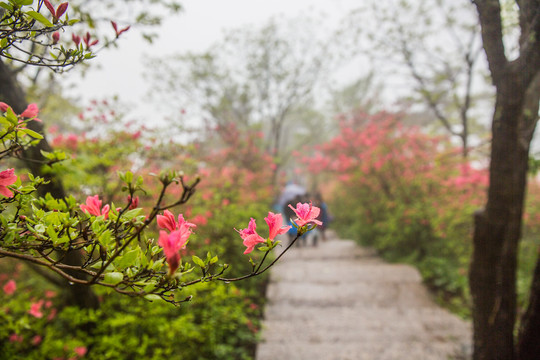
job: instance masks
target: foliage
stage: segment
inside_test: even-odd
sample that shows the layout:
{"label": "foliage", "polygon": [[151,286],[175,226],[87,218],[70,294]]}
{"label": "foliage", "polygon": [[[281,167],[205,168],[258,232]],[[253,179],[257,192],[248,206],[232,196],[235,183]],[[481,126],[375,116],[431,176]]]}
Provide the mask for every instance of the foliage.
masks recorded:
{"label": "foliage", "polygon": [[[14,273],[18,289],[13,293],[4,292],[8,309],[2,341],[6,353],[28,358],[41,358],[45,354],[55,354],[59,357],[72,357],[84,349],[88,358],[144,356],[150,358],[181,353],[184,359],[248,358],[253,349],[260,305],[248,304],[262,301],[261,281],[247,281],[238,287],[231,285],[194,284],[211,281],[217,275],[225,282],[247,279],[268,269],[262,266],[265,260],[277,261],[266,255],[280,242],[259,238],[264,252],[254,252],[248,257],[242,253],[242,230],[232,231],[247,225],[249,217],[262,219],[268,206],[272,187],[270,181],[273,166],[271,160],[257,145],[258,136],[236,134],[230,146],[207,152],[203,140],[189,146],[157,140],[161,135],[145,129],[119,125],[123,120],[105,107],[93,113],[90,108],[73,122],[72,133],[61,133],[54,127],[50,129],[55,152],[50,154],[52,172],[63,179],[69,193],[81,198],[98,192],[102,198],[90,197],[80,206],[73,196],[63,202],[49,198],[32,198],[33,187],[28,189],[28,199],[22,196],[21,180],[8,188],[14,196],[0,199],[25,213],[12,227],[16,240],[2,255],[21,258],[18,253],[31,250],[23,259],[55,259],[49,266],[63,270],[69,268],[55,261],[60,258],[45,248],[55,230],[60,248],[53,247],[49,250],[84,249],[86,262],[83,267],[86,274],[96,279],[95,284],[106,288],[97,290],[102,300],[97,310],[69,308],[61,301],[53,306],[43,294],[47,294],[44,281],[28,275],[31,286]],[[186,218],[197,226],[187,248],[179,251],[182,260],[177,273],[166,275],[167,264],[161,256],[161,233],[158,247],[156,229],[150,220],[163,215],[152,215],[171,206],[156,204],[155,193],[163,204],[181,204]],[[16,148],[28,145],[24,124],[32,118],[19,123],[24,117],[13,114],[17,121],[5,121],[22,133],[11,136],[15,141],[4,144]],[[188,300],[196,295],[197,301],[179,311],[159,303],[163,300],[176,303]],[[172,164],[184,164],[187,172],[199,174],[191,176],[171,173],[162,170]],[[109,290],[114,288],[119,292],[145,297],[153,303],[119,297]],[[140,170],[138,179],[130,171],[120,174],[120,181],[116,180],[120,162],[122,167]],[[133,242],[118,252],[116,246],[140,230]],[[181,291],[173,298],[161,291],[171,286]],[[38,318],[27,311],[35,303],[41,313]],[[197,183],[198,196],[192,197],[195,187],[187,185],[187,181]],[[30,240],[39,244],[25,249],[21,245]],[[124,344],[133,344],[132,353],[126,352]],[[61,228],[64,220],[71,221],[70,228]],[[168,337],[175,346],[162,346]],[[227,278],[220,276],[225,268],[230,268]],[[21,206],[26,203],[34,205],[28,211]],[[1,214],[10,223],[8,211]],[[31,233],[14,229],[23,226]],[[46,223],[55,217],[60,223]],[[169,274],[172,265],[167,255]],[[88,123],[98,124],[92,130]],[[121,210],[113,204],[124,204]],[[182,185],[175,189],[174,181]],[[53,311],[54,319],[47,319]],[[93,105],[100,109],[102,103]]]}
{"label": "foliage", "polygon": [[[172,356],[179,359],[250,359],[259,325],[260,307],[251,302],[244,292],[232,284],[197,285],[189,291],[200,300],[178,308],[159,302],[148,302],[100,292],[101,303],[99,309],[82,309],[64,304],[62,293],[45,287],[40,279],[29,275],[26,269],[9,275],[17,280],[17,290],[10,295],[0,292],[2,303],[0,314],[12,315],[1,320],[14,322],[0,329],[0,358],[5,359],[83,358],[88,359],[128,359],[138,357],[149,359],[159,359]],[[29,311],[34,304],[39,304],[39,311]],[[2,274],[0,285],[4,285],[7,274]]]}
{"label": "foliage", "polygon": [[[116,117],[113,110],[96,118],[103,123],[86,134],[54,134],[54,151],[40,151],[44,158],[41,170],[46,176],[65,180],[68,196],[57,200],[49,194],[41,198],[35,191],[47,181],[30,173],[23,174],[19,168],[0,171],[0,257],[26,262],[35,271],[68,294],[71,286],[94,286],[101,299],[98,307],[71,308],[67,297],[59,297],[48,289],[43,280],[27,273],[18,278],[20,269],[2,278],[2,288],[5,307],[2,313],[3,326],[0,332],[2,356],[31,358],[131,357],[138,356],[159,358],[180,352],[187,358],[247,358],[257,325],[248,317],[258,308],[254,304],[245,312],[246,295],[255,296],[254,286],[247,286],[245,291],[226,284],[262,275],[286,252],[273,259],[268,254],[281,243],[273,238],[286,230],[279,215],[267,213],[268,235],[265,239],[257,233],[254,217],[246,228],[235,231],[244,216],[264,215],[264,202],[257,197],[270,194],[270,173],[274,168],[270,160],[252,141],[232,143],[234,149],[220,149],[221,155],[209,157],[200,156],[197,148],[201,143],[183,147],[171,141],[167,144],[148,137],[148,131],[131,132],[106,119]],[[8,104],[1,102],[0,133],[2,144],[0,159],[18,157],[44,139],[43,135],[27,127],[28,122],[38,121],[38,104],[31,104],[19,115]],[[193,197],[202,177],[167,170],[172,160],[176,168],[185,164],[190,173],[201,172],[212,178],[201,201],[185,208],[187,219],[181,214],[177,217],[168,209],[185,204]],[[193,306],[194,313],[178,314],[165,303],[179,304],[191,300],[193,294],[201,294],[203,303]],[[69,6],[65,2],[56,8],[47,0],[37,3],[44,4],[56,24]],[[87,50],[99,42],[88,33],[82,38],[73,33],[72,40],[78,48]],[[10,16],[19,16],[13,21],[29,21],[17,11],[22,3],[7,9]],[[213,250],[226,252],[231,263],[222,263]],[[187,247],[189,241],[197,243],[201,236],[217,236],[216,244],[208,237],[192,248]],[[59,34],[54,32],[51,43],[39,43],[47,49],[59,42]],[[231,266],[242,263],[249,265],[235,267],[232,277],[225,277],[224,272]],[[299,235],[312,229],[309,221],[298,229]],[[113,22],[116,38],[126,31]],[[47,65],[45,57],[36,62],[26,61],[27,65]],[[48,19],[31,14],[47,27]],[[126,351],[126,344],[135,344],[132,355]],[[167,160],[145,167],[158,157]],[[224,184],[229,190],[225,196],[219,195]],[[183,334],[186,342],[175,341],[179,333]],[[37,31],[26,40],[32,41],[41,34]],[[163,341],[176,344],[163,349]],[[8,41],[4,50],[16,47]],[[107,136],[95,136],[105,129]],[[176,156],[162,156],[164,150]],[[119,295],[135,297],[133,302]],[[152,308],[151,302],[164,303]],[[219,218],[220,211],[229,217]],[[135,167],[141,175],[134,175]]]}
{"label": "foliage", "polygon": [[462,0],[449,2],[440,0],[418,1],[377,0],[364,2],[348,16],[343,26],[349,36],[353,34],[360,38],[361,47],[357,47],[357,51],[377,65],[377,75],[382,76],[385,83],[391,82],[394,93],[397,85],[406,89],[401,95],[401,102],[424,113],[423,119],[419,116],[409,117],[409,121],[425,125],[437,123],[436,128],[445,132],[461,142],[463,155],[466,157],[471,149],[469,147],[477,142],[477,136],[483,137],[485,133],[484,125],[487,119],[483,117],[482,107],[487,102],[491,107],[491,99],[487,95],[486,68],[482,60],[482,46],[480,38],[480,31],[471,1]]}
{"label": "foliage", "polygon": [[[249,358],[255,338],[259,305],[249,304],[253,301],[261,302],[260,282],[246,282],[240,286],[203,284],[219,278],[226,283],[250,278],[265,272],[269,266],[262,267],[265,260],[276,261],[267,255],[279,242],[273,239],[277,225],[268,224],[269,239],[258,237],[261,249],[248,257],[242,253],[242,239],[246,230],[231,231],[245,226],[249,217],[263,218],[271,192],[270,175],[272,170],[271,161],[250,139],[234,143],[234,148],[224,148],[208,154],[199,150],[205,145],[183,146],[172,143],[158,143],[142,136],[140,130],[123,127],[116,131],[117,122],[104,121],[101,125],[110,136],[92,137],[81,134],[62,134],[53,128],[55,152],[50,154],[52,171],[64,180],[68,191],[81,199],[88,193],[100,192],[105,203],[97,196],[87,197],[86,203],[80,205],[73,196],[60,201],[49,196],[44,198],[34,197],[34,190],[43,180],[28,175],[31,186],[22,184],[20,176],[10,176],[17,181],[12,185],[1,183],[12,194],[0,198],[3,205],[2,256],[28,261],[34,267],[47,266],[72,282],[98,285],[101,302],[98,309],[82,309],[66,306],[61,296],[53,295],[40,277],[14,274],[2,279],[6,308],[0,341],[5,354],[27,358],[40,358],[44,356],[101,358],[142,356],[152,358],[181,353],[184,359]],[[161,255],[162,237],[166,231],[161,230],[158,243],[152,220],[157,218],[159,224],[173,204],[182,205],[186,218],[197,225],[194,235],[188,228],[189,247],[180,250],[181,261],[177,270],[166,252],[166,263]],[[11,113],[7,106],[4,119],[7,150],[30,146],[24,124],[37,116],[37,106],[30,119]],[[201,179],[161,170],[171,162],[185,165],[190,172],[198,169]],[[71,251],[82,251],[85,261],[82,267],[62,264],[63,254]],[[129,171],[120,174],[120,182],[111,182],[122,158],[126,167],[140,166],[138,179]],[[199,297],[196,302],[178,311],[160,302],[180,303],[193,297]],[[110,291],[144,297],[152,303],[119,296]],[[67,270],[80,269],[89,279],[72,277]],[[174,155],[160,162],[162,150]],[[189,202],[196,186],[201,195]],[[17,290],[11,290],[7,284],[16,279]],[[125,351],[126,344],[132,344],[131,353]],[[221,274],[230,267],[227,279]],[[164,347],[164,340],[175,344]],[[175,228],[182,226],[173,218]],[[161,176],[151,175],[156,170]]]}
{"label": "foliage", "polygon": [[399,116],[387,113],[371,115],[357,113],[350,117],[342,119],[339,134],[329,142],[319,146],[313,156],[305,159],[308,169],[315,173],[323,171],[340,174],[338,178],[340,185],[334,190],[331,205],[335,219],[335,227],[342,235],[358,239],[361,243],[374,247],[387,259],[412,263],[418,266],[427,284],[439,291],[446,301],[457,302],[457,310],[465,311],[468,300],[467,269],[471,251],[470,236],[472,229],[472,214],[481,203],[487,183],[486,171],[476,169],[461,160],[458,150],[441,138],[428,135],[415,128],[404,127],[399,121]]}
{"label": "foliage", "polygon": [[65,2],[61,4],[55,9],[48,0],[38,0],[34,6],[34,0],[11,0],[0,2],[1,11],[0,26],[0,56],[13,61],[35,66],[45,66],[54,70],[60,70],[66,67],[71,67],[93,56],[90,47],[96,43],[90,42],[89,35],[82,43],[80,36],[76,42],[77,35],[73,34],[74,47],[65,48],[60,42],[60,31],[75,24],[78,20],[69,20],[67,11],[69,3]]}

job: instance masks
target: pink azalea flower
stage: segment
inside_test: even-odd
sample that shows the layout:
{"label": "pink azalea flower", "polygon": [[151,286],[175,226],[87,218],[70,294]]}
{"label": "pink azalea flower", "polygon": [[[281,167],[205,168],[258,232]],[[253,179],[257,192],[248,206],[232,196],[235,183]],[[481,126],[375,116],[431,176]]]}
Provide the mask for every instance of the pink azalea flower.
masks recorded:
{"label": "pink azalea flower", "polygon": [[137,208],[139,204],[139,196],[135,196],[132,200],[131,196],[128,195],[128,200],[127,198],[129,205],[129,209],[132,210]]}
{"label": "pink azalea flower", "polygon": [[87,347],[83,346],[79,346],[81,347],[76,347],[75,346],[74,351],[78,356],[83,357],[87,352]]}
{"label": "pink azalea flower", "polygon": [[246,246],[246,251],[245,249],[244,254],[248,254],[252,252],[255,246],[260,243],[264,243],[266,240],[256,233],[256,224],[255,219],[251,218],[247,228],[245,229],[237,230],[243,240],[243,245]]}
{"label": "pink azalea flower", "polygon": [[29,104],[25,110],[20,114],[22,117],[29,118],[33,118],[37,116],[39,112],[39,109],[36,103],[31,103],[33,104]]}
{"label": "pink azalea flower", "polygon": [[44,302],[45,301],[41,300],[39,301],[31,304],[30,310],[27,312],[31,315],[37,318],[41,318],[43,317],[43,313],[41,312],[41,308]]}
{"label": "pink azalea flower", "polygon": [[9,198],[13,197],[13,192],[7,188],[7,186],[11,185],[17,180],[17,176],[14,173],[14,169],[12,168],[13,169],[8,169],[1,172],[0,173],[0,194],[4,196]]}
{"label": "pink azalea flower", "polygon": [[56,317],[57,313],[57,309],[56,308],[52,308],[50,312],[48,316],[47,315],[47,320],[50,321],[51,321]]}
{"label": "pink azalea flower", "polygon": [[269,227],[269,238],[270,240],[274,240],[274,239],[277,235],[284,234],[292,227],[290,226],[283,226],[283,223],[282,214],[275,214],[271,212],[269,212],[267,218],[266,216],[265,220]]}
{"label": "pink azalea flower", "polygon": [[202,225],[206,225],[208,222],[208,218],[201,214],[198,214],[192,218],[192,220],[195,224]]}
{"label": "pink azalea flower", "polygon": [[161,230],[159,239],[158,244],[162,247],[168,263],[169,265],[169,274],[173,275],[172,274],[178,269],[180,261],[180,256],[179,251],[185,248],[189,237],[192,233],[190,227],[184,227],[179,230],[172,231],[169,235],[166,231]]}
{"label": "pink azalea flower", "polygon": [[169,211],[165,209],[163,215],[157,215],[157,221],[159,228],[166,229],[170,231],[181,230],[184,228],[188,229],[192,227],[196,227],[196,225],[192,223],[187,222],[184,218],[182,214],[178,214],[178,223],[176,221],[173,214]]}
{"label": "pink azalea flower", "polygon": [[9,341],[13,343],[14,342],[19,342],[19,343],[23,342],[24,339],[22,335],[19,335],[15,333],[14,333],[10,335],[9,340]]}
{"label": "pink azalea flower", "polygon": [[100,200],[98,194],[94,196],[88,196],[85,204],[80,205],[81,210],[91,215],[97,216],[104,215],[105,219],[107,219],[109,213],[110,207],[107,203],[102,209],[102,201]]}
{"label": "pink azalea flower", "polygon": [[12,279],[11,279],[3,286],[3,290],[6,295],[10,295],[14,293],[16,291],[17,285],[16,287],[16,282]]}
{"label": "pink azalea flower", "polygon": [[309,204],[305,203],[297,203],[296,208],[293,208],[291,204],[289,206],[295,213],[297,215],[297,219],[294,219],[295,223],[300,227],[301,227],[309,223],[314,223],[318,225],[322,225],[322,221],[316,220],[320,213],[320,208],[313,206],[311,202]]}
{"label": "pink azalea flower", "polygon": [[10,106],[4,102],[0,102],[0,111],[5,112],[10,108]]}
{"label": "pink azalea flower", "polygon": [[32,338],[31,343],[35,346],[39,345],[42,341],[42,336],[38,335],[36,335]]}

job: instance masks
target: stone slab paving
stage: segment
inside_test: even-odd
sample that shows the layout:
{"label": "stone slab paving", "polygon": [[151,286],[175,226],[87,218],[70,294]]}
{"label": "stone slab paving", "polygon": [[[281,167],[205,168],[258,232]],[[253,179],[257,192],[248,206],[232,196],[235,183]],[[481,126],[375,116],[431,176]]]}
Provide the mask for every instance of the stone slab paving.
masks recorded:
{"label": "stone slab paving", "polygon": [[353,241],[333,239],[322,243],[317,247],[292,248],[271,270],[271,279],[267,291],[268,300],[262,332],[262,340],[257,349],[256,360],[409,360],[469,359],[471,350],[471,328],[469,324],[436,305],[421,282],[418,270],[406,265],[385,263],[369,251],[358,246]]}

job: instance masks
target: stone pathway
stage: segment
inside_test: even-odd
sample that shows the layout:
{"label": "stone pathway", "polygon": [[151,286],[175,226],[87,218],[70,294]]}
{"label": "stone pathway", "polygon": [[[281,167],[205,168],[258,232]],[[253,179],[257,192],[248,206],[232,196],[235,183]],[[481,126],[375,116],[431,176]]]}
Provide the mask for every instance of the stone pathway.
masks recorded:
{"label": "stone pathway", "polygon": [[256,360],[397,360],[466,359],[470,357],[471,343],[471,332],[470,325],[435,304],[422,284],[418,271],[407,265],[385,263],[367,250],[356,246],[353,241],[332,239],[325,242],[316,247],[293,248],[272,268],[271,279],[267,292],[268,298],[262,332],[262,340],[257,349]]}

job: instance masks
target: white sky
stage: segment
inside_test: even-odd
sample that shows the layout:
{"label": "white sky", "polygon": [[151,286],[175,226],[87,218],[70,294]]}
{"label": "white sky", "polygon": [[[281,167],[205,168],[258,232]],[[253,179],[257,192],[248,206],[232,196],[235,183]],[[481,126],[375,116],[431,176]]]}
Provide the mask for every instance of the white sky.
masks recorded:
{"label": "white sky", "polygon": [[[69,90],[72,96],[81,97],[83,101],[106,98],[117,95],[121,102],[134,106],[128,117],[138,120],[151,114],[159,114],[158,117],[166,115],[160,108],[161,104],[153,103],[146,96],[151,89],[144,79],[144,60],[147,55],[165,57],[170,54],[188,51],[203,51],[221,38],[224,30],[252,25],[260,25],[266,22],[269,18],[277,16],[296,17],[300,15],[323,15],[332,27],[337,27],[339,21],[351,10],[356,8],[362,3],[355,0],[181,0],[184,10],[179,14],[167,19],[161,27],[155,29],[160,35],[153,45],[143,40],[137,30],[133,29],[123,34],[118,43],[119,48],[102,51],[92,62],[92,66],[83,80],[79,80],[75,70],[65,76],[68,83],[76,82],[77,86]],[[351,70],[346,69],[350,80]],[[398,89],[393,85],[393,92]]]}
{"label": "white sky", "polygon": [[[92,67],[81,81],[75,71],[66,75],[67,83],[78,83],[70,92],[72,96],[80,97],[84,100],[97,99],[118,95],[120,100],[137,106],[139,112],[148,114],[158,109],[147,109],[158,106],[148,102],[145,96],[150,89],[143,76],[144,70],[143,62],[145,54],[166,56],[170,54],[186,51],[203,51],[221,38],[224,30],[253,24],[260,25],[273,16],[285,16],[292,17],[308,13],[319,14],[324,13],[327,19],[336,21],[359,4],[353,0],[226,0],[182,0],[184,10],[179,14],[165,20],[163,26],[155,29],[160,35],[153,45],[143,40],[137,30],[132,29],[121,36],[118,48],[102,51],[91,63]],[[143,110],[138,108],[144,103]]]}

